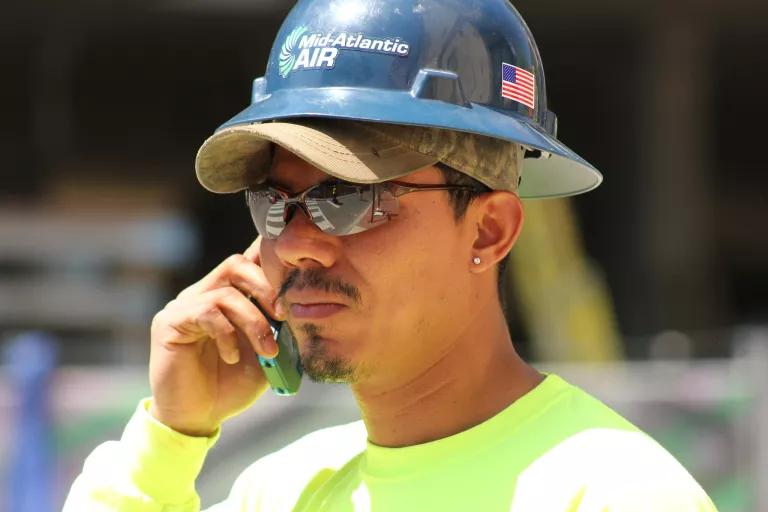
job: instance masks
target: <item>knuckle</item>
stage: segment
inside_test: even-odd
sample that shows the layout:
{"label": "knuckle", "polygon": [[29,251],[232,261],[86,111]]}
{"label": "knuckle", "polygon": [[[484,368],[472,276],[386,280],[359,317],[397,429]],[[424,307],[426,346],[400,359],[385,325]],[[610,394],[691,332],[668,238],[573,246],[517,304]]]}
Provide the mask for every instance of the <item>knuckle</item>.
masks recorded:
{"label": "knuckle", "polygon": [[219,309],[216,305],[209,305],[206,307],[202,308],[197,316],[197,319],[199,322],[214,323],[223,315]]}
{"label": "knuckle", "polygon": [[260,340],[264,339],[270,331],[266,323],[263,319],[253,319],[248,322],[247,329],[247,333],[249,338]]}
{"label": "knuckle", "polygon": [[231,323],[227,322],[221,324],[220,330],[221,334],[228,338],[232,338],[237,336],[237,330]]}
{"label": "knuckle", "polygon": [[153,317],[151,321],[151,329],[154,329],[163,324],[166,323],[167,314],[165,309],[164,309],[157,312]]}
{"label": "knuckle", "polygon": [[251,340],[261,341],[264,337],[264,333],[258,330],[253,328],[249,328],[248,330],[247,328],[247,337]]}
{"label": "knuckle", "polygon": [[234,254],[230,256],[225,260],[225,266],[231,270],[245,263],[247,260],[244,255],[240,254]]}
{"label": "knuckle", "polygon": [[240,296],[243,296],[242,292],[235,288],[231,286],[226,286],[228,287],[221,288],[217,300],[217,302],[223,301],[227,301],[235,299]]}
{"label": "knuckle", "polygon": [[243,290],[253,291],[254,286],[246,279],[239,275],[236,274],[231,276],[230,281],[233,287],[238,289]]}
{"label": "knuckle", "polygon": [[163,346],[167,347],[174,345],[179,338],[178,334],[174,334],[167,332],[163,332],[162,334],[152,338],[152,345]]}
{"label": "knuckle", "polygon": [[178,294],[175,300],[170,302],[173,303],[179,300],[184,299],[196,293],[200,285],[199,281],[185,288],[180,292]]}
{"label": "knuckle", "polygon": [[243,296],[243,293],[237,288],[233,286],[228,286],[226,289],[227,293],[227,296],[232,297],[236,297]]}

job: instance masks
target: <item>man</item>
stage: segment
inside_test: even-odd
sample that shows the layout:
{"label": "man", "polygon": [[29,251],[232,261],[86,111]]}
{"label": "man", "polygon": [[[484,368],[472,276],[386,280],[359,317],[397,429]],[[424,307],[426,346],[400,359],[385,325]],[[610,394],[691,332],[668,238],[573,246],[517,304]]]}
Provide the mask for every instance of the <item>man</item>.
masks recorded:
{"label": "man", "polygon": [[152,321],[150,376],[153,397],[141,403],[120,441],[97,447],[73,487],[64,510],[198,510],[194,481],[223,421],[251,406],[268,388],[257,354],[267,361],[279,352],[265,314],[291,327],[306,375],[320,382],[347,382],[354,392],[364,421],[316,432],[247,468],[217,511],[456,510],[502,511],[715,510],[711,502],[691,476],[658,444],[598,401],[554,375],[542,375],[518,357],[506,326],[497,289],[500,265],[514,245],[524,222],[520,197],[557,197],[596,188],[602,178],[591,166],[557,141],[555,115],[547,110],[543,70],[533,39],[518,13],[504,0],[306,0],[298,2],[277,37],[265,78],[255,81],[253,104],[206,141],[197,157],[198,178],[215,192],[245,191],[260,237],[243,255],[234,255],[167,305]]}

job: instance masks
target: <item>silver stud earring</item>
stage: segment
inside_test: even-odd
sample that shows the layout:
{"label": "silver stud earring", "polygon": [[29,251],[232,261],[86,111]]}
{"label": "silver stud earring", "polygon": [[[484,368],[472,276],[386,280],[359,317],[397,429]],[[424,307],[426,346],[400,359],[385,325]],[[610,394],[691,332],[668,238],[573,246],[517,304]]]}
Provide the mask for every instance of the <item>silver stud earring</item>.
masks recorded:
{"label": "silver stud earring", "polygon": [[480,257],[476,257],[473,259],[473,263],[476,265],[480,265],[481,263],[481,259]]}

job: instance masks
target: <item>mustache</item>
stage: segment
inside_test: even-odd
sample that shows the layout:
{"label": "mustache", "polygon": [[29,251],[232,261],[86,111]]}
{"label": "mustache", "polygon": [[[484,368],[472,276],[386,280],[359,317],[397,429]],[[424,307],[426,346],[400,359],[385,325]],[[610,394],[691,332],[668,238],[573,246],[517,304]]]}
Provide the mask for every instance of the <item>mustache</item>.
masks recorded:
{"label": "mustache", "polygon": [[359,304],[361,300],[361,296],[358,288],[335,277],[328,276],[322,271],[318,269],[311,269],[303,271],[297,269],[291,272],[281,286],[277,296],[279,300],[283,299],[285,295],[289,290],[294,289],[299,291],[307,289],[321,291],[340,295],[348,298]]}

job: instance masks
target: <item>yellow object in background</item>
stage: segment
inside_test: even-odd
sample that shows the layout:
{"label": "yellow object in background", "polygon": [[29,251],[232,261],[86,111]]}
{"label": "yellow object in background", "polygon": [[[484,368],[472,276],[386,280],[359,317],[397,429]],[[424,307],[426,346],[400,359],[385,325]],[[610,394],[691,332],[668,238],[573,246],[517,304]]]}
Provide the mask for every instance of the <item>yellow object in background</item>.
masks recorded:
{"label": "yellow object in background", "polygon": [[526,223],[519,241],[512,251],[506,286],[508,290],[517,296],[523,319],[531,338],[533,353],[537,360],[609,361],[623,358],[623,351],[610,295],[603,276],[586,256],[573,209],[568,199],[541,201],[529,201],[525,203]]}

